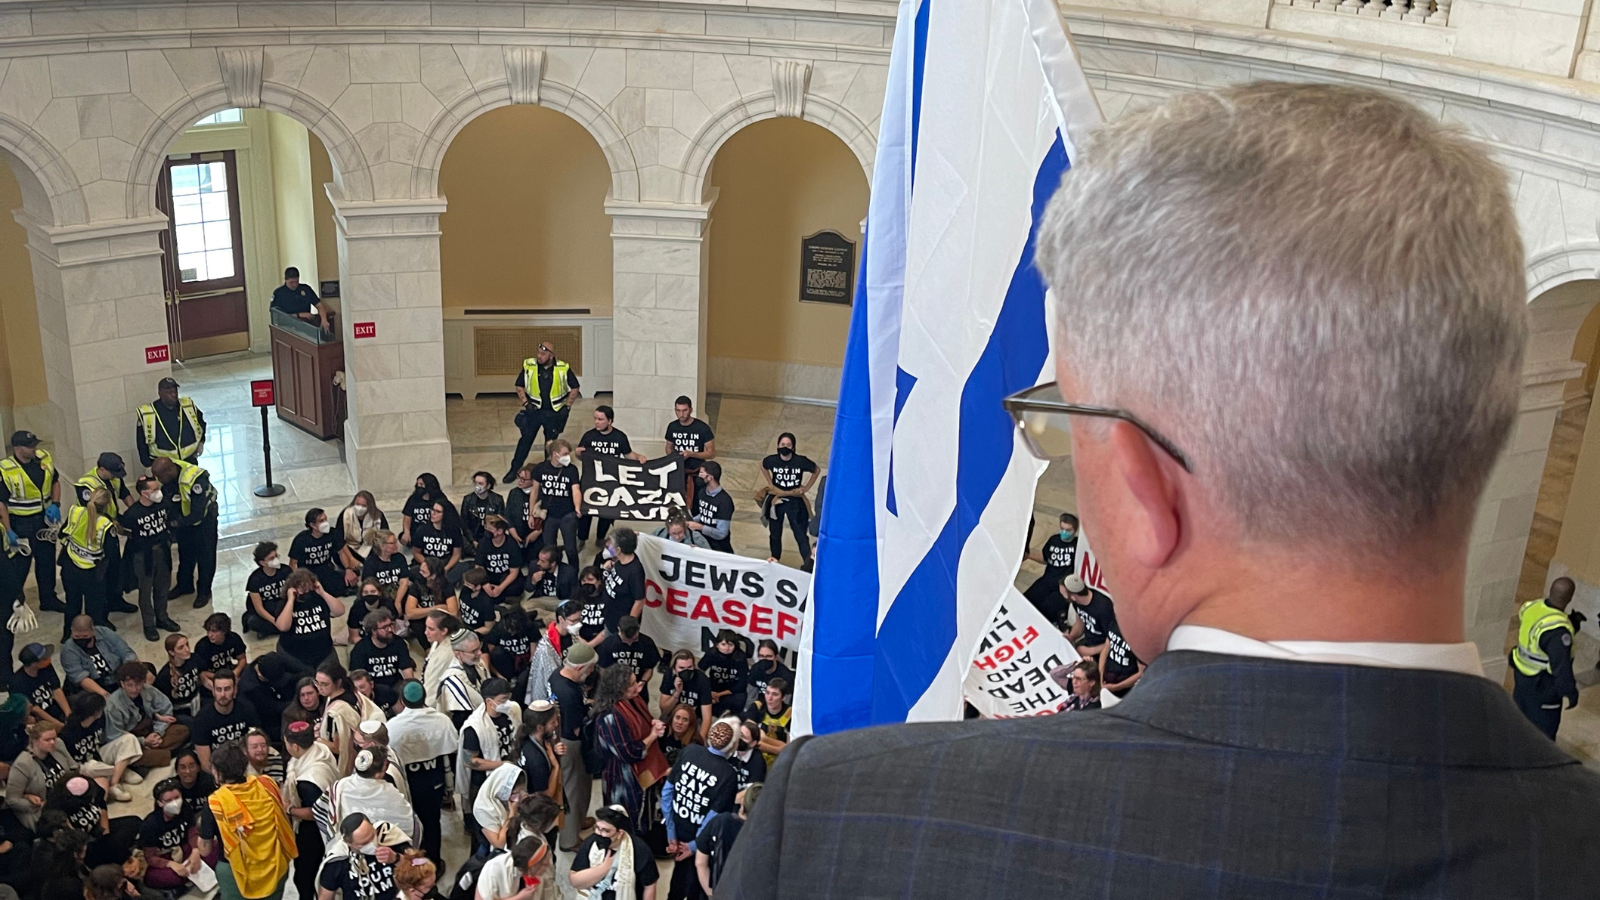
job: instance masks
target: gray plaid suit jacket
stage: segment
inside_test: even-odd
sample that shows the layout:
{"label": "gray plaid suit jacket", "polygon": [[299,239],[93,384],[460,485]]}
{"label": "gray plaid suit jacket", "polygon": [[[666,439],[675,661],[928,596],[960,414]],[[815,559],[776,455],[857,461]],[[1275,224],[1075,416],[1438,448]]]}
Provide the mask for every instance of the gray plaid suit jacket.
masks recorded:
{"label": "gray plaid suit jacket", "polygon": [[1559,898],[1600,897],[1600,778],[1557,749],[1519,714],[1502,688],[1484,679],[1449,673],[1290,662],[1181,651],[1159,656],[1128,699],[1112,709],[1032,719],[882,727],[795,742],[779,759],[715,891],[716,900],[867,898],[983,900],[1002,898]]}

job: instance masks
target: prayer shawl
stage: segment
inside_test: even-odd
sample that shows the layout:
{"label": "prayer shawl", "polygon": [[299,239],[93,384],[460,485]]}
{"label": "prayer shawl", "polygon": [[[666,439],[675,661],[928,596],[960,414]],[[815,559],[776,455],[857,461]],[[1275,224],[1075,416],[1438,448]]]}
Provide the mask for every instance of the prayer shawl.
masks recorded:
{"label": "prayer shawl", "polygon": [[[472,814],[479,827],[492,831],[498,831],[512,815],[509,796],[523,772],[517,765],[507,763],[489,772],[473,803]],[[515,842],[513,837],[507,844]]]}
{"label": "prayer shawl", "polygon": [[415,709],[407,708],[395,716],[387,725],[392,757],[404,765],[423,763],[438,757],[456,754],[459,746],[459,734],[449,716],[434,709],[424,707]]}
{"label": "prayer shawl", "polygon": [[342,775],[352,771],[356,749],[353,745],[352,735],[362,721],[385,721],[385,716],[381,708],[359,693],[347,692],[328,703],[319,726],[319,736],[332,744],[337,758],[338,770]]}
{"label": "prayer shawl", "polygon": [[302,756],[290,759],[285,778],[285,785],[291,793],[285,798],[293,797],[293,802],[298,803],[297,783],[303,781],[313,785],[321,791],[321,796],[312,808],[314,819],[325,842],[336,833],[332,816],[329,795],[333,785],[339,778],[336,759],[328,746],[314,741]]}
{"label": "prayer shawl", "polygon": [[[483,698],[469,675],[467,665],[458,659],[452,658],[451,666],[447,668],[440,687],[440,704],[438,708],[446,713],[470,711],[482,706]],[[471,668],[480,686],[489,676],[487,667],[481,660]]]}
{"label": "prayer shawl", "polygon": [[[627,832],[621,832],[613,839],[617,844],[611,873],[590,889],[578,892],[580,900],[600,900],[606,890],[614,891],[616,900],[635,900],[636,892],[633,846],[633,839]],[[604,858],[606,849],[596,842],[589,849],[589,863],[591,868],[598,866]]]}
{"label": "prayer shawl", "polygon": [[215,819],[225,857],[230,865],[241,896],[253,900],[270,896],[288,874],[290,862],[297,854],[295,838],[286,816],[281,795],[270,779],[257,776],[242,784],[220,786],[208,799],[208,806]]}
{"label": "prayer shawl", "polygon": [[562,663],[557,651],[550,641],[543,641],[535,647],[531,658],[525,699],[530,704],[537,700],[553,700],[554,696],[550,688],[550,676],[561,668]]}
{"label": "prayer shawl", "polygon": [[[352,870],[359,875],[368,874],[376,865],[376,859],[356,851],[352,851],[339,835],[326,843],[323,859],[319,863],[317,879],[320,884],[321,870],[328,861],[335,859],[350,858]],[[373,821],[376,834],[376,845],[393,849],[411,842],[407,834],[383,822]]]}
{"label": "prayer shawl", "polygon": [[441,640],[431,646],[425,659],[423,670],[423,679],[425,691],[425,700],[428,706],[442,712],[449,712],[444,706],[440,688],[447,671],[455,661],[453,648],[448,640]]}
{"label": "prayer shawl", "polygon": [[420,833],[413,808],[396,786],[383,778],[370,778],[358,775],[351,775],[341,779],[333,785],[332,796],[333,821],[340,822],[348,815],[355,812],[365,813],[373,823],[385,823],[405,833],[407,839]]}
{"label": "prayer shawl", "polygon": [[[471,780],[470,753],[465,747],[465,734],[468,729],[475,731],[478,736],[481,758],[490,761],[499,761],[515,753],[514,748],[501,748],[499,740],[498,731],[489,716],[486,705],[480,704],[463,724],[460,733],[460,748],[457,754],[456,781],[456,790],[465,808],[471,804]],[[507,701],[502,708],[515,724],[523,720],[521,707],[513,701]]]}

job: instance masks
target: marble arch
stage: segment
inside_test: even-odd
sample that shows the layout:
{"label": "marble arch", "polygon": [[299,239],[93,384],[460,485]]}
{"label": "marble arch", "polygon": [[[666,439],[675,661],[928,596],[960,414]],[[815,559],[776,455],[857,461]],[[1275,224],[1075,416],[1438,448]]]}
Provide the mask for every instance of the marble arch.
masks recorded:
{"label": "marble arch", "polygon": [[[742,97],[711,116],[693,138],[682,165],[682,181],[678,199],[680,203],[702,203],[706,177],[718,150],[737,131],[756,122],[778,117],[776,97],[771,90]],[[870,184],[876,152],[876,136],[869,126],[843,106],[825,98],[807,93],[801,118],[826,129],[849,147],[861,164]]]}

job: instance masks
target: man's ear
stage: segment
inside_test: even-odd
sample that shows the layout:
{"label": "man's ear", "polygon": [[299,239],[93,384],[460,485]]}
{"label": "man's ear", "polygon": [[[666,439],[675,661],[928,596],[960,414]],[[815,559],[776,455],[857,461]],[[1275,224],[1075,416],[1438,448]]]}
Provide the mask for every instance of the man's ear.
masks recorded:
{"label": "man's ear", "polygon": [[1179,491],[1175,478],[1177,467],[1141,430],[1127,422],[1115,421],[1111,429],[1111,462],[1127,489],[1131,500],[1123,516],[1116,539],[1126,553],[1132,554],[1143,566],[1155,569],[1165,564],[1176,550],[1181,534]]}

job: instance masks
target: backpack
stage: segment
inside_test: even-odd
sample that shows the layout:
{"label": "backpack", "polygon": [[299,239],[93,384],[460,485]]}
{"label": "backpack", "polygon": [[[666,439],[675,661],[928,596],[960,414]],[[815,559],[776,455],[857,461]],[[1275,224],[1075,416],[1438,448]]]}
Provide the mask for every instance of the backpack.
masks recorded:
{"label": "backpack", "polygon": [[447,900],[475,900],[477,883],[481,870],[489,860],[508,851],[501,849],[493,849],[484,856],[472,855],[458,869],[454,883]]}

